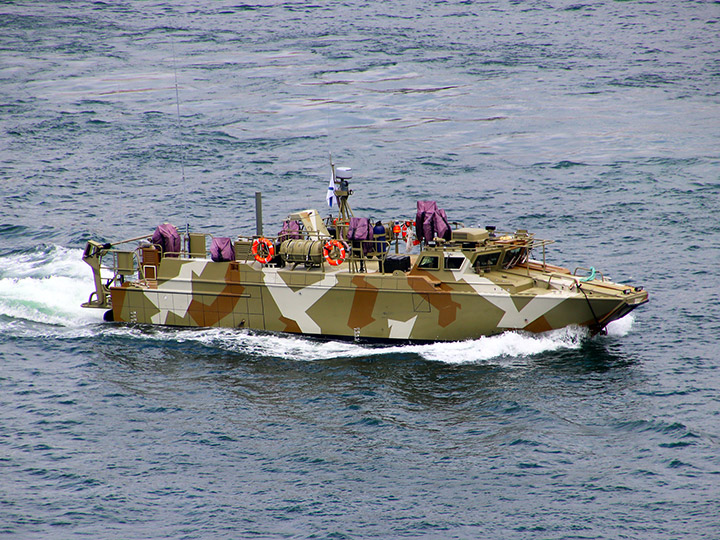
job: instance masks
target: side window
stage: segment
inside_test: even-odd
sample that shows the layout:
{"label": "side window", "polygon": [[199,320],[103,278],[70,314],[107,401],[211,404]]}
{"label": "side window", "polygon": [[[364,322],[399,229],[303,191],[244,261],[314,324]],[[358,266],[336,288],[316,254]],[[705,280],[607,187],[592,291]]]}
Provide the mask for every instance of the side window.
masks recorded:
{"label": "side window", "polygon": [[439,269],[439,257],[433,256],[423,256],[418,265],[419,269],[431,270],[435,270]]}
{"label": "side window", "polygon": [[486,253],[482,253],[477,256],[474,263],[474,268],[476,272],[492,268],[496,266],[500,258],[502,252],[498,251],[496,252]]}
{"label": "side window", "polygon": [[465,257],[453,256],[447,256],[445,259],[445,270],[455,270],[460,269],[462,265],[465,260]]}

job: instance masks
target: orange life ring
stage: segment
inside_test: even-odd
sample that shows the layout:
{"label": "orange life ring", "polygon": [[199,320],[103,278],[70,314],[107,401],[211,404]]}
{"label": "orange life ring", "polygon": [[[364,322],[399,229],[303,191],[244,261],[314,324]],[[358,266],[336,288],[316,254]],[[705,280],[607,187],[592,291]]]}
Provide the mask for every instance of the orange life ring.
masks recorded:
{"label": "orange life ring", "polygon": [[[337,240],[328,240],[323,247],[323,255],[327,263],[333,266],[338,266],[345,260],[346,254],[346,250],[344,244]],[[330,255],[339,254],[335,257]]]}
{"label": "orange life ring", "polygon": [[275,250],[272,241],[263,237],[261,237],[254,240],[252,247],[252,253],[256,261],[266,264],[274,258],[275,254]]}

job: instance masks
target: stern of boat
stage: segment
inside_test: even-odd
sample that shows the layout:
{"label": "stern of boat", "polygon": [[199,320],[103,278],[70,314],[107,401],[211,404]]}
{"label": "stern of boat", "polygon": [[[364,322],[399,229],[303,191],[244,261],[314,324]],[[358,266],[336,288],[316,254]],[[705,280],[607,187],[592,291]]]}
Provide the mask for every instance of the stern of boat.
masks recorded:
{"label": "stern of boat", "polygon": [[103,256],[108,253],[111,248],[111,244],[104,244],[91,240],[86,245],[83,255],[83,261],[92,268],[95,290],[91,292],[88,301],[82,304],[81,307],[88,308],[108,309],[111,308],[109,290],[109,286],[104,285],[101,273],[102,261]]}

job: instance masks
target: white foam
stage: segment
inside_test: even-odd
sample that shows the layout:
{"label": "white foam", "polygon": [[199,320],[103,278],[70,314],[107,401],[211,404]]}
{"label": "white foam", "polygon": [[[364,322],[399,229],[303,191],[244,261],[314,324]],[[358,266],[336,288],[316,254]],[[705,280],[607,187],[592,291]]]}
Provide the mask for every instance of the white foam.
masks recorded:
{"label": "white foam", "polygon": [[102,311],[81,308],[80,304],[88,299],[93,286],[90,268],[81,261],[82,250],[51,247],[46,250],[12,255],[0,258],[0,314],[13,319],[20,319],[52,325],[69,326],[80,326],[97,322],[102,319]]}
{"label": "white foam", "polygon": [[631,313],[620,319],[612,322],[608,324],[606,328],[608,336],[617,337],[622,337],[627,335],[630,331],[633,325],[635,318],[634,314]]}
{"label": "white foam", "polygon": [[176,339],[180,341],[197,341],[213,347],[260,356],[269,356],[279,358],[302,361],[325,360],[335,358],[368,356],[384,349],[376,349],[351,342],[317,340],[278,334],[258,334],[241,330],[223,329],[207,329],[199,331],[184,330],[178,332]]}
{"label": "white foam", "polygon": [[298,361],[315,361],[342,358],[358,358],[370,356],[390,356],[400,354],[416,354],[427,360],[453,364],[463,364],[499,361],[506,365],[523,364],[528,357],[550,351],[562,349],[577,349],[588,334],[586,330],[575,326],[538,335],[533,335],[508,332],[494,336],[458,342],[446,342],[418,345],[394,345],[379,347],[341,341],[323,341],[276,334],[256,334],[251,332],[226,329],[178,330],[168,332],[146,333],[131,329],[132,334],[139,339],[189,341],[202,343],[210,347],[257,356],[266,356]]}
{"label": "white foam", "polygon": [[443,362],[453,364],[463,364],[480,362],[503,358],[508,359],[521,359],[546,352],[562,349],[576,349],[580,347],[583,338],[587,336],[587,331],[576,327],[568,328],[536,335],[513,332],[506,332],[496,336],[484,337],[474,340],[467,341],[416,346],[416,352],[428,360]]}

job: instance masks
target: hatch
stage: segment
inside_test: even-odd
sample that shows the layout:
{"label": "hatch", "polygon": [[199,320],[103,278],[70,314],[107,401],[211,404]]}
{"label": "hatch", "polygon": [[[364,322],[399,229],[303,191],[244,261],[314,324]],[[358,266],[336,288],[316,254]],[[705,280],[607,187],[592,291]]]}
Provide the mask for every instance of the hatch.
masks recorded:
{"label": "hatch", "polygon": [[489,232],[483,228],[475,228],[465,227],[452,230],[452,241],[464,243],[479,243],[489,238]]}

